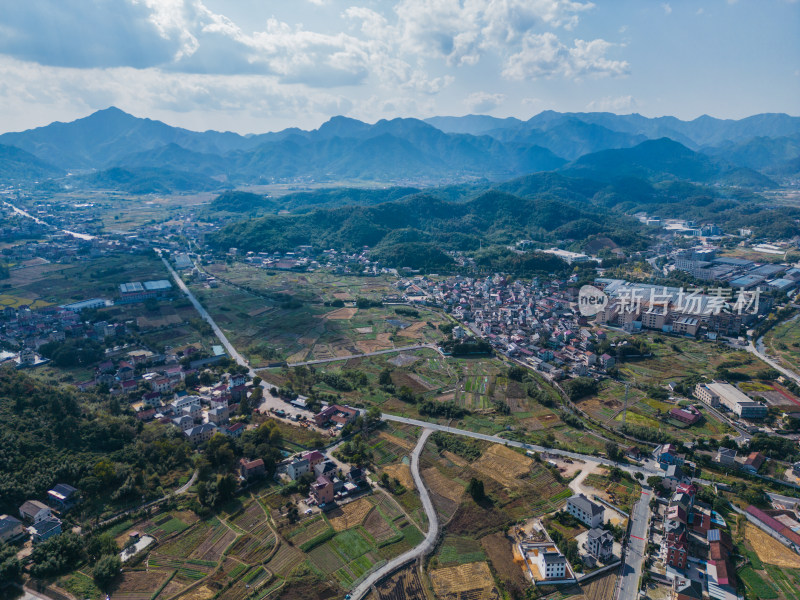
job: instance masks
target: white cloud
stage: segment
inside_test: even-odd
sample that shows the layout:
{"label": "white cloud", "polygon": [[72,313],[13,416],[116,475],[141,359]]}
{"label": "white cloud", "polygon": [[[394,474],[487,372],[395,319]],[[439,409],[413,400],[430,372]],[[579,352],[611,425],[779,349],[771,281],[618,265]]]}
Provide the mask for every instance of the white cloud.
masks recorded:
{"label": "white cloud", "polygon": [[607,97],[589,102],[585,108],[589,111],[595,111],[619,113],[630,113],[637,110],[638,104],[633,95],[626,95],[615,97]]}
{"label": "white cloud", "polygon": [[626,61],[610,60],[605,55],[612,44],[601,39],[587,41],[578,39],[574,41],[574,46],[569,47],[562,43],[555,34],[548,32],[543,34],[532,34],[526,35],[520,51],[509,57],[505,64],[502,74],[507,78],[516,80],[533,79],[544,77],[562,76],[570,78],[617,76],[626,74],[630,67]]}
{"label": "white cloud", "polygon": [[672,8],[670,4],[668,3],[662,3],[662,7],[666,15],[670,15],[672,12]]}
{"label": "white cloud", "polygon": [[343,95],[310,89],[305,86],[283,84],[275,77],[256,75],[232,75],[182,74],[152,69],[135,69],[128,67],[101,69],[59,68],[0,58],[0,103],[4,108],[0,117],[0,131],[15,130],[40,124],[31,121],[29,102],[36,102],[42,114],[72,114],[78,116],[113,105],[139,116],[172,115],[169,123],[203,130],[209,127],[200,121],[193,125],[192,115],[215,113],[220,123],[230,122],[228,126],[244,133],[266,130],[266,123],[309,126],[320,122],[332,114],[347,114],[354,104]]}
{"label": "white cloud", "polygon": [[505,101],[505,95],[501,93],[475,92],[465,98],[464,103],[470,112],[481,113],[485,113],[489,112],[500,105]]}

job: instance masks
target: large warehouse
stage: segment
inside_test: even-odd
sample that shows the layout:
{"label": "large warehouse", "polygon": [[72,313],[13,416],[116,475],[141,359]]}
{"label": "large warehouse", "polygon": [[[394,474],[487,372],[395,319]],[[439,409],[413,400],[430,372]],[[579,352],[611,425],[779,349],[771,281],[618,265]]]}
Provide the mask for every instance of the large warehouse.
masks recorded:
{"label": "large warehouse", "polygon": [[720,404],[741,418],[754,419],[764,418],[767,414],[767,407],[763,404],[754,400],[732,385],[725,382],[714,382],[706,384],[700,383],[696,386],[695,394],[699,399],[713,407]]}

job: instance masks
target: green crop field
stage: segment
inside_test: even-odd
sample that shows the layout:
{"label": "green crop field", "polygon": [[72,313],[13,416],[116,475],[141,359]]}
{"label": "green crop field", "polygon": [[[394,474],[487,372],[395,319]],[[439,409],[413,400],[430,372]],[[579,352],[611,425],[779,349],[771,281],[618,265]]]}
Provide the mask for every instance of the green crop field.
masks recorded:
{"label": "green crop field", "polygon": [[741,570],[738,574],[749,591],[759,600],[773,600],[778,598],[778,594],[774,587],[765,581],[753,568],[748,566]]}

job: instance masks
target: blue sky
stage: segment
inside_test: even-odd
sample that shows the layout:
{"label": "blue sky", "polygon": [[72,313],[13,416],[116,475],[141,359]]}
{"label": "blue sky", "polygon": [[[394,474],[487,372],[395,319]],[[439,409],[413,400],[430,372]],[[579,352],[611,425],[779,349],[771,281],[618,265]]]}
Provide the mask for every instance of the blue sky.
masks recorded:
{"label": "blue sky", "polygon": [[339,113],[371,122],[384,118],[482,113],[526,119],[542,110],[636,112],[649,116],[674,115],[687,120],[705,114],[725,118],[738,118],[762,112],[800,113],[800,2],[787,0],[690,1],[610,0],[93,0],[0,0],[0,131],[20,130],[57,120],[68,121],[112,105],[136,115],[190,128],[261,132],[295,126],[311,129]]}

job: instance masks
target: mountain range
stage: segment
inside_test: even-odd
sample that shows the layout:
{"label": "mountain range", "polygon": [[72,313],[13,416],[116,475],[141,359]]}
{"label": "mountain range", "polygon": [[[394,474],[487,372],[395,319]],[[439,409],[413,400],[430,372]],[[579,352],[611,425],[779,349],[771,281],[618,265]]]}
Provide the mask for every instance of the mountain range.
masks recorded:
{"label": "mountain range", "polygon": [[425,119],[400,118],[369,124],[339,115],[311,131],[292,128],[277,132],[254,135],[212,131],[196,132],[133,116],[112,107],[69,123],[56,122],[36,129],[0,135],[0,180],[28,181],[62,177],[72,187],[113,188],[136,193],[222,189],[243,185],[293,180],[406,182],[421,185],[463,181],[500,181],[535,172],[558,171],[567,175],[609,181],[632,177],[649,181],[678,180],[756,187],[776,186],[775,179],[797,176],[800,153],[800,118],[781,114],[762,114],[739,120],[723,120],[705,116],[686,122],[673,117],[648,118],[637,114],[543,112],[526,121],[477,115]]}

